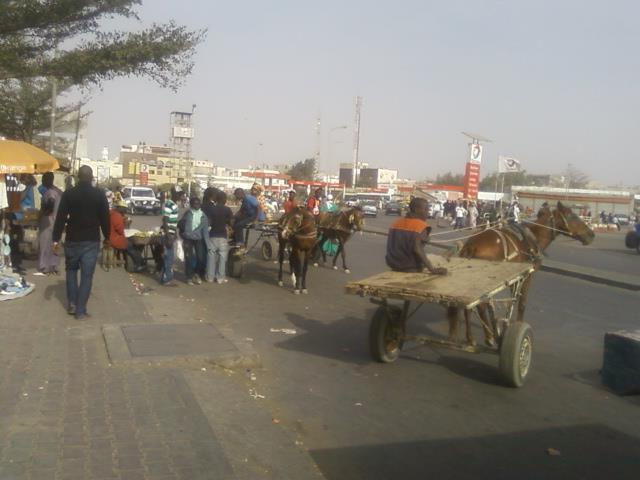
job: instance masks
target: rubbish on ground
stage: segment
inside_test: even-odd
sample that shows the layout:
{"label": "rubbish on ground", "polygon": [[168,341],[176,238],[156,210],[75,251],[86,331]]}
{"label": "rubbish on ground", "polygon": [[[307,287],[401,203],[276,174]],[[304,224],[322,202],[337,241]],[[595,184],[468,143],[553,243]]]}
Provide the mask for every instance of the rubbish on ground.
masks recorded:
{"label": "rubbish on ground", "polygon": [[294,329],[286,328],[278,329],[272,328],[271,327],[270,332],[275,333],[282,333],[288,335],[294,335],[298,332]]}
{"label": "rubbish on ground", "polygon": [[363,404],[359,402],[358,402],[353,405],[357,406],[363,406]]}
{"label": "rubbish on ground", "polygon": [[201,370],[202,371],[204,372],[208,370],[204,367],[202,367]]}
{"label": "rubbish on ground", "polygon": [[272,420],[274,424],[279,424],[280,422],[280,420],[276,418],[273,418]]}
{"label": "rubbish on ground", "polygon": [[558,450],[554,448],[548,448],[547,451],[548,455],[553,456],[560,456],[561,454],[562,453]]}
{"label": "rubbish on ground", "polygon": [[254,341],[254,339],[250,337],[245,337],[245,341],[252,342]]}
{"label": "rubbish on ground", "polygon": [[249,394],[252,398],[257,399],[263,399],[267,398],[263,395],[259,394],[256,390],[252,388],[253,389],[249,389]]}

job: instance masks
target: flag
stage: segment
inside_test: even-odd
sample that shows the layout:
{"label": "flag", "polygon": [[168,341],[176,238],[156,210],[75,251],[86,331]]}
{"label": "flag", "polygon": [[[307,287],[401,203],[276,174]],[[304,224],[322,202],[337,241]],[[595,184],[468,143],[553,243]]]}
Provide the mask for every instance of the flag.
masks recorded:
{"label": "flag", "polygon": [[504,156],[500,155],[498,158],[498,173],[502,173],[519,172],[521,171],[521,166],[520,161],[512,157]]}

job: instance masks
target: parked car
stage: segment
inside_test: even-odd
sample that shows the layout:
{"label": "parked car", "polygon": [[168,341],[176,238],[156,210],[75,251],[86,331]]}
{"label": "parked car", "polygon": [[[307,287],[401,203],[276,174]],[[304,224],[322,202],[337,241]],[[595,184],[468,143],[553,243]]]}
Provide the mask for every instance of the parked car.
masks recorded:
{"label": "parked car", "polygon": [[124,201],[127,203],[128,210],[130,214],[143,213],[151,213],[155,215],[160,214],[161,208],[160,202],[156,197],[153,190],[148,187],[137,186],[135,187],[125,187],[122,191]]}
{"label": "parked car", "polygon": [[629,225],[631,222],[629,215],[625,214],[617,213],[613,215],[613,216],[618,219],[618,221],[619,225],[624,226]]}
{"label": "parked car", "polygon": [[362,208],[363,215],[366,216],[377,217],[378,213],[378,209],[376,205],[376,202],[370,201],[365,201],[360,203],[360,207]]}
{"label": "parked car", "polygon": [[349,196],[347,197],[345,197],[345,205],[348,207],[354,207],[358,205],[359,203],[357,197]]}
{"label": "parked car", "polygon": [[386,206],[385,211],[385,215],[402,215],[402,207],[399,203],[395,202],[388,202]]}

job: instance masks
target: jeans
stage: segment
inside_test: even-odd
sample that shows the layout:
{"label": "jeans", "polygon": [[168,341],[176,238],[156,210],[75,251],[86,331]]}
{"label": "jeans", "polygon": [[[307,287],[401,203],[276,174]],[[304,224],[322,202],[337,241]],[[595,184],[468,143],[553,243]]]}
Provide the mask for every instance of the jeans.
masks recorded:
{"label": "jeans", "polygon": [[208,252],[207,259],[207,270],[206,277],[207,281],[220,281],[224,279],[226,274],[226,265],[229,247],[227,238],[221,237],[207,237],[207,248]]}
{"label": "jeans", "polygon": [[174,276],[173,267],[175,252],[175,236],[171,235],[168,235],[164,243],[163,262],[161,273],[161,284],[165,284],[171,282]]}
{"label": "jeans", "polygon": [[233,226],[234,241],[236,245],[244,245],[244,227],[252,223],[253,219],[247,218],[237,219]]}
{"label": "jeans", "polygon": [[[67,242],[65,246],[66,272],[66,287],[68,303],[69,307],[75,306],[76,317],[86,314],[87,303],[91,292],[93,277],[97,261],[100,246],[100,242],[88,241],[83,241],[79,242]],[[80,270],[80,282],[78,285],[78,270]]]}
{"label": "jeans", "polygon": [[143,264],[143,260],[142,255],[139,249],[134,246],[130,239],[128,240],[127,249],[126,248],[127,253],[133,262],[134,268],[140,268]]}
{"label": "jeans", "polygon": [[185,274],[188,280],[193,278],[196,274],[204,276],[207,263],[207,248],[204,240],[195,240],[183,239],[183,246],[185,258],[184,260],[185,266]]}

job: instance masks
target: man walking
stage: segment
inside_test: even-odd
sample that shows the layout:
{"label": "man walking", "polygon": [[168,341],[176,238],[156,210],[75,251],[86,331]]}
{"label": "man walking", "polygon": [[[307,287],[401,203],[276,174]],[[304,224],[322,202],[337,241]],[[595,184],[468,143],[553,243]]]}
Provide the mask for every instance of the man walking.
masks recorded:
{"label": "man walking", "polygon": [[[93,174],[92,169],[88,166],[81,166],[78,172],[78,185],[65,191],[62,195],[55,220],[52,238],[54,248],[56,252],[66,224],[66,240],[64,245],[66,262],[66,288],[68,304],[67,310],[70,315],[75,315],[75,319],[82,320],[87,318],[87,304],[91,291],[93,277],[100,247],[100,229],[105,239],[109,238],[110,228],[108,203],[106,197],[102,191],[92,186]],[[80,282],[78,285],[78,271],[80,271]]]}

